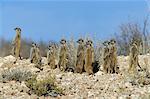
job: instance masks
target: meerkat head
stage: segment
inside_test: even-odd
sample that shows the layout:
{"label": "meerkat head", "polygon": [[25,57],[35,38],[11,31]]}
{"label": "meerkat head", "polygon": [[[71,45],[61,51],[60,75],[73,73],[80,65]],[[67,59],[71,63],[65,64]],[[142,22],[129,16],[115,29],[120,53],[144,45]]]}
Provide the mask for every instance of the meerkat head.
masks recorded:
{"label": "meerkat head", "polygon": [[91,47],[93,43],[91,40],[88,40],[86,43],[87,48],[88,47]]}
{"label": "meerkat head", "polygon": [[92,45],[93,44],[92,40],[88,40],[88,42]]}
{"label": "meerkat head", "polygon": [[86,45],[88,45],[92,46],[93,43],[92,40],[88,40],[86,43]]}
{"label": "meerkat head", "polygon": [[104,46],[108,46],[109,42],[110,41],[104,41],[103,44]]}
{"label": "meerkat head", "polygon": [[49,45],[48,48],[50,50],[51,50],[55,47],[53,45]]}
{"label": "meerkat head", "polygon": [[36,43],[32,42],[32,47],[35,47],[36,45]]}
{"label": "meerkat head", "polygon": [[114,43],[115,45],[116,43],[115,39],[111,39],[110,42],[113,46]]}
{"label": "meerkat head", "polygon": [[14,30],[20,33],[21,32],[21,28],[17,27],[14,29]]}
{"label": "meerkat head", "polygon": [[136,40],[132,40],[131,43],[131,45],[137,45],[137,41]]}
{"label": "meerkat head", "polygon": [[84,41],[81,37],[77,42],[77,43],[82,44],[84,43]]}
{"label": "meerkat head", "polygon": [[112,44],[109,40],[108,42],[108,46],[112,45]]}
{"label": "meerkat head", "polygon": [[137,42],[135,40],[132,45],[137,46]]}
{"label": "meerkat head", "polygon": [[60,44],[64,45],[65,43],[66,45],[66,40],[65,39],[61,39]]}

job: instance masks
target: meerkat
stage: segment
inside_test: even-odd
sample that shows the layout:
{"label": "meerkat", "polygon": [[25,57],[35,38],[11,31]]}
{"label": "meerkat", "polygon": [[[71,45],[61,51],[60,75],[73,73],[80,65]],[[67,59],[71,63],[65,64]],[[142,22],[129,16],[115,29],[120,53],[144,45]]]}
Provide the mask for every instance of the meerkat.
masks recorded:
{"label": "meerkat", "polygon": [[92,57],[92,62],[93,64],[95,60],[94,57],[94,51],[93,42],[90,40],[88,40],[89,44],[91,45]]}
{"label": "meerkat", "polygon": [[13,41],[12,42],[12,54],[15,56],[16,60],[14,63],[16,62],[19,57],[21,59],[20,51],[21,47],[21,29],[17,27],[18,28],[13,29],[16,31],[16,35]]}
{"label": "meerkat", "polygon": [[111,64],[110,69],[111,67],[111,73],[117,73],[117,51],[116,42],[113,38],[111,41],[110,39],[110,56]]}
{"label": "meerkat", "polygon": [[41,66],[42,64],[42,60],[40,52],[39,46],[36,45],[38,44],[32,43],[32,46],[30,50],[30,62],[36,64],[35,66],[41,70],[42,70]]}
{"label": "meerkat", "polygon": [[110,54],[109,43],[110,42],[106,41],[102,44],[104,45],[103,52],[103,69],[104,73],[107,73],[111,71],[110,68],[111,70],[110,66],[110,62],[111,62],[110,58]]}
{"label": "meerkat", "polygon": [[55,59],[55,49],[53,45],[52,45],[48,47],[47,58],[47,64],[53,69],[57,68],[56,67],[55,62],[56,57]]}
{"label": "meerkat", "polygon": [[128,71],[131,72],[136,73],[137,70],[136,69],[138,65],[138,59],[139,51],[137,45],[138,44],[134,41],[133,41],[130,49],[130,53],[129,57],[130,57],[129,67]]}
{"label": "meerkat", "polygon": [[42,61],[40,50],[39,46],[37,44],[36,51],[36,58],[37,56],[38,65],[40,65],[41,67]]}
{"label": "meerkat", "polygon": [[77,74],[78,73],[82,73],[83,72],[84,64],[84,60],[85,56],[84,55],[85,51],[84,53],[85,48],[84,41],[83,39],[80,39],[76,42],[80,45],[78,45],[77,54],[76,69]]}
{"label": "meerkat", "polygon": [[93,74],[93,65],[92,67],[93,59],[93,54],[94,56],[93,52],[94,52],[92,45],[92,41],[90,40],[89,39],[86,43],[86,47],[85,56],[85,63],[84,67],[85,71],[89,74]]}
{"label": "meerkat", "polygon": [[67,66],[67,60],[68,62],[67,57],[67,49],[66,40],[64,39],[63,38],[60,42],[61,46],[59,54],[59,61],[58,65],[61,70],[61,71],[65,71],[67,67],[66,64]]}
{"label": "meerkat", "polygon": [[149,78],[150,78],[150,74],[149,70],[148,66],[149,68],[148,59],[146,56],[144,59],[145,66],[144,70],[146,73],[146,77]]}
{"label": "meerkat", "polygon": [[32,46],[30,50],[30,62],[33,63],[37,63],[36,51],[36,47],[37,47],[35,43],[32,43]]}

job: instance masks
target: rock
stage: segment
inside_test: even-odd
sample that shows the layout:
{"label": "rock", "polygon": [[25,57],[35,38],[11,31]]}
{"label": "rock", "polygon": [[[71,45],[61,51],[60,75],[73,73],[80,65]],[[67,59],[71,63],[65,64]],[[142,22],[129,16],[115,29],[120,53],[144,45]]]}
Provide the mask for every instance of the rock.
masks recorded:
{"label": "rock", "polygon": [[98,72],[94,74],[97,76],[105,74],[101,71],[98,71]]}
{"label": "rock", "polygon": [[125,87],[129,88],[127,87],[132,87],[132,84],[128,82],[125,83]]}
{"label": "rock", "polygon": [[127,97],[129,96],[126,95],[122,95],[121,97],[120,95],[118,99],[129,99]]}
{"label": "rock", "polygon": [[0,66],[1,68],[3,64],[3,63],[1,61]]}
{"label": "rock", "polygon": [[139,96],[134,94],[132,94],[131,97],[131,99],[139,99]]}
{"label": "rock", "polygon": [[21,86],[19,90],[26,93],[29,91],[29,88],[26,86],[24,81],[20,83],[22,84],[19,86]]}
{"label": "rock", "polygon": [[[67,72],[63,72],[58,69],[50,69],[50,67],[46,65],[46,61],[47,61],[45,57],[42,57],[43,69],[42,71],[35,67],[35,64],[31,64],[29,60],[30,59],[26,59],[20,60],[14,65],[12,64],[15,59],[14,57],[10,55],[4,58],[0,58],[0,72],[6,70],[4,69],[21,68],[26,69],[30,71],[34,74],[37,74],[37,80],[40,80],[44,79],[50,75],[55,76],[56,84],[60,87],[64,89],[64,93],[62,96],[57,94],[58,93],[53,92],[49,95],[52,95],[47,97],[41,96],[40,98],[42,99],[47,98],[54,99],[52,98],[56,97],[59,99],[81,99],[83,98],[88,99],[86,98],[93,99],[99,99],[100,96],[102,98],[100,99],[105,99],[109,98],[114,99],[130,99],[128,98],[135,99],[139,99],[139,97],[145,99],[149,99],[150,85],[150,83],[149,78],[146,78],[143,83],[143,84],[142,88],[137,82],[139,78],[138,77],[133,79],[127,72],[128,64],[127,66],[129,57],[123,56],[119,56],[118,58],[118,62],[121,73],[119,74],[104,74],[101,70],[96,73],[93,75],[89,75],[85,72],[81,74],[77,73]],[[21,82],[21,83],[14,81],[9,81],[5,83],[0,82],[0,96],[4,97],[5,98],[11,98],[18,99],[16,98],[23,99],[34,99],[38,98],[38,96],[33,94],[33,92],[31,95],[27,94],[29,90],[27,86],[26,87],[25,82]],[[140,64],[144,64],[142,60],[146,57],[150,58],[150,56],[139,56],[140,58]],[[142,73],[144,72],[140,72],[139,75],[146,75]]]}
{"label": "rock", "polygon": [[30,97],[30,99],[38,99],[38,96],[34,94],[31,94]]}

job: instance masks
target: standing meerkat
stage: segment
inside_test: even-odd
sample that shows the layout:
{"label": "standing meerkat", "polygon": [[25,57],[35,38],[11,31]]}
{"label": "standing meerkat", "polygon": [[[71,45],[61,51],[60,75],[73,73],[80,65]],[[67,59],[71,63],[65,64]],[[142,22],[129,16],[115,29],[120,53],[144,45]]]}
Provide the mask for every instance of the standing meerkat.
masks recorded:
{"label": "standing meerkat", "polygon": [[30,62],[33,63],[37,63],[36,51],[36,47],[37,47],[35,43],[32,43],[32,46],[30,50]]}
{"label": "standing meerkat", "polygon": [[110,59],[110,54],[109,43],[110,42],[106,41],[102,44],[104,45],[103,52],[103,70],[106,74],[107,73],[111,71],[110,64],[111,60]]}
{"label": "standing meerkat", "polygon": [[64,71],[66,70],[67,66],[66,67],[67,63],[67,60],[68,62],[67,57],[67,49],[66,40],[64,39],[63,38],[60,42],[61,46],[59,54],[59,61],[58,65],[61,70]]}
{"label": "standing meerkat", "polygon": [[55,62],[56,57],[55,56],[55,49],[53,45],[52,45],[48,47],[47,58],[47,62],[49,66],[53,69],[57,68],[56,67]]}
{"label": "standing meerkat", "polygon": [[136,73],[138,64],[138,58],[139,52],[136,41],[132,41],[132,45],[131,45],[129,59],[130,59],[129,63],[129,67],[128,71],[131,72]]}
{"label": "standing meerkat", "polygon": [[37,44],[36,51],[36,55],[38,63],[39,66],[40,64],[40,67],[42,63],[42,59],[40,51],[40,48]]}
{"label": "standing meerkat", "polygon": [[116,73],[117,71],[117,51],[116,42],[113,38],[111,41],[110,39],[110,56],[111,64],[110,69],[111,67],[111,73]]}
{"label": "standing meerkat", "polygon": [[36,67],[40,69],[41,70],[42,70],[41,66],[42,64],[42,60],[39,47],[36,45],[38,44],[32,43],[32,46],[30,52],[30,62],[36,64]]}
{"label": "standing meerkat", "polygon": [[94,51],[93,42],[90,40],[88,40],[89,44],[91,45],[92,57],[92,65],[95,61],[94,56]]}
{"label": "standing meerkat", "polygon": [[89,74],[93,74],[93,66],[92,65],[93,61],[93,57],[94,53],[93,55],[94,50],[93,49],[92,42],[93,41],[89,40],[86,42],[86,46],[85,57],[85,63],[84,67],[85,71]]}
{"label": "standing meerkat", "polygon": [[77,54],[76,69],[77,74],[78,73],[82,73],[83,71],[84,64],[84,60],[85,56],[84,57],[85,51],[84,53],[85,48],[84,41],[83,39],[80,39],[76,42],[80,45],[78,45]]}
{"label": "standing meerkat", "polygon": [[16,31],[16,35],[13,41],[12,42],[12,53],[15,57],[16,59],[15,63],[19,57],[21,59],[20,53],[21,45],[21,29],[17,27],[18,28],[13,29]]}

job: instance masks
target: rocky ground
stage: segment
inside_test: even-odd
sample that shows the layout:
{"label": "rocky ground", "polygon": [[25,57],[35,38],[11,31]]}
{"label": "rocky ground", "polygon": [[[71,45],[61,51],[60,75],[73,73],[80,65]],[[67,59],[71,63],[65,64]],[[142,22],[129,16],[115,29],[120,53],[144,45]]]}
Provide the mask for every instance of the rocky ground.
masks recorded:
{"label": "rocky ground", "polygon": [[[20,60],[15,64],[12,62],[16,59],[12,56],[6,56],[8,57],[0,58],[0,73],[4,71],[5,70],[12,68],[20,68],[29,70],[33,73],[39,74],[38,75],[37,80],[44,79],[44,78],[50,75],[54,75],[55,76],[57,85],[64,89],[64,95],[55,97],[56,98],[61,99],[150,99],[150,79],[148,78],[144,78],[144,84],[140,83],[139,76],[144,75],[145,72],[142,71],[137,74],[137,79],[134,81],[138,81],[133,83],[132,78],[128,73],[127,71],[128,65],[128,59],[130,58],[123,56],[119,56],[118,59],[118,64],[120,68],[120,73],[118,74],[105,74],[101,71],[98,72],[93,75],[88,75],[85,73],[81,74],[69,72],[62,72],[58,69],[53,70],[51,69],[45,64],[42,71],[41,71],[32,64],[27,60],[26,59]],[[25,82],[18,82],[14,81],[4,82],[0,81],[0,99],[38,99],[36,98],[45,99],[53,99],[54,97],[43,97],[45,96],[38,97],[37,95],[33,94],[30,95],[27,93],[29,89],[25,84]],[[150,55],[146,55],[142,56],[139,56],[139,62],[142,68],[148,67],[148,71],[150,66],[146,65],[150,65],[150,63],[146,64],[144,63],[144,59],[150,59]],[[46,63],[46,59],[44,57],[43,59],[43,63]]]}

